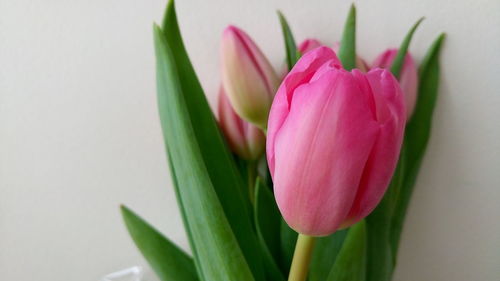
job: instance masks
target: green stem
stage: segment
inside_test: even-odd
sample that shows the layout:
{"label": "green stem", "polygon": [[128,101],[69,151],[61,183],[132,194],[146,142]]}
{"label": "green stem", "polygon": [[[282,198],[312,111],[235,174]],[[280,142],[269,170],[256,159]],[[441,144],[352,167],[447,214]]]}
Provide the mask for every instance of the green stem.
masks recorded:
{"label": "green stem", "polygon": [[255,199],[255,182],[257,171],[257,161],[248,161],[247,164],[247,174],[248,182],[249,198],[252,204],[254,203]]}
{"label": "green stem", "polygon": [[305,281],[307,277],[311,258],[315,242],[315,237],[299,234],[296,244],[295,250],[288,279],[288,281]]}

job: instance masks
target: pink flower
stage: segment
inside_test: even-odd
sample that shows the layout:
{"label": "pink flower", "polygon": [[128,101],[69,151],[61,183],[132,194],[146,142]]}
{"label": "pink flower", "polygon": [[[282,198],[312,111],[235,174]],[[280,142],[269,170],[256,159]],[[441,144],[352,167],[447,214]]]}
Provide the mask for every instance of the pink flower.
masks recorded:
{"label": "pink flower", "polygon": [[[309,38],[311,39],[306,39],[299,44],[297,48],[301,55],[303,55],[308,52],[318,47],[323,46],[323,44],[319,41],[315,39]],[[288,66],[284,63],[281,68],[280,75],[282,81],[284,78],[288,73]]]}
{"label": "pink flower", "polygon": [[242,158],[248,160],[255,160],[263,154],[265,146],[265,135],[260,129],[240,118],[233,109],[222,87],[220,89],[218,104],[219,125],[232,151]]}
{"label": "pink flower", "polygon": [[323,45],[322,43],[315,39],[306,39],[299,44],[298,49],[299,51],[302,55],[314,49]]}
{"label": "pink flower", "polygon": [[[416,65],[410,53],[406,54],[400,76],[399,82],[405,97],[405,101],[407,113],[407,119],[410,118],[414,110],[416,104],[417,96],[418,78]],[[389,49],[379,55],[373,64],[373,67],[378,67],[383,68],[390,69],[398,51],[397,49]]]}
{"label": "pink flower", "polygon": [[404,100],[398,83],[389,71],[376,68],[365,74],[358,70],[350,72],[343,69],[335,54],[330,48],[320,47],[304,55],[297,63],[282,83],[273,102],[268,122],[267,157],[271,174],[273,178],[275,197],[279,208],[286,222],[299,233],[317,236],[329,235],[340,228],[354,224],[369,214],[380,201],[389,183],[397,162],[403,137],[405,122]]}
{"label": "pink flower", "polygon": [[222,38],[221,48],[222,66],[222,83],[231,104],[240,117],[264,129],[267,124],[267,119],[270,107],[280,80],[269,62],[257,46],[245,32],[234,26],[230,26],[225,29]]}
{"label": "pink flower", "polygon": [[[323,46],[323,44],[319,41],[315,39],[310,38],[304,40],[299,44],[297,48],[301,55],[303,55],[308,52],[318,47]],[[288,66],[284,63],[281,68],[280,75],[282,81],[286,76],[288,73]]]}

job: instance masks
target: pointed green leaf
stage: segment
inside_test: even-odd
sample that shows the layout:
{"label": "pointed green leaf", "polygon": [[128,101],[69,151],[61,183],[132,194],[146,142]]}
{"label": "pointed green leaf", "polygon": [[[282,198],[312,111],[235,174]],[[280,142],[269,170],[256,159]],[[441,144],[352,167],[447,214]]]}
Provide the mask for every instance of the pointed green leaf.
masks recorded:
{"label": "pointed green leaf", "polygon": [[279,248],[280,238],[280,223],[281,217],[273,195],[267,186],[265,186],[260,178],[258,178],[255,187],[255,209],[254,213],[256,226],[258,235],[262,238],[273,257],[278,258],[280,250]]}
{"label": "pointed green leaf", "polygon": [[415,110],[406,127],[405,140],[405,160],[404,177],[403,181],[396,205],[390,233],[393,256],[396,257],[397,255],[401,233],[407,209],[413,190],[416,179],[427,145],[430,136],[431,124],[434,109],[438,92],[439,78],[440,69],[439,62],[439,57],[440,51],[445,35],[441,34],[434,42],[429,49],[420,67],[418,98]]}
{"label": "pointed green leaf", "polygon": [[298,236],[297,232],[290,228],[282,217],[280,225],[280,248],[281,250],[280,267],[285,274],[288,275],[291,265],[295,248],[296,243]]}
{"label": "pointed green leaf", "polygon": [[391,225],[395,207],[403,180],[404,170],[404,145],[395,171],[390,184],[382,200],[372,213],[366,219],[366,226],[368,235],[367,240],[367,280],[380,281],[389,281],[392,275],[394,266],[394,258],[392,255],[390,240]]}
{"label": "pointed green leaf", "polygon": [[425,18],[420,18],[412,27],[407,34],[404,39],[398,50],[398,52],[393,62],[391,67],[391,71],[396,78],[399,79],[400,73],[403,66],[405,57],[409,47],[413,35],[417,28],[424,19]]}
{"label": "pointed green leaf", "polygon": [[419,81],[418,99],[415,110],[412,117],[407,125],[405,139],[409,145],[407,162],[409,167],[414,167],[416,163],[426,149],[430,133],[432,117],[434,111],[437,95],[439,80],[439,74],[440,70],[439,61],[439,54],[445,35],[441,34],[432,45],[426,55],[419,70],[420,83]]}
{"label": "pointed green leaf", "polygon": [[[252,199],[255,194],[252,194],[252,197],[249,196],[251,191],[249,189],[250,177],[248,176],[251,176],[249,170],[253,168],[250,166],[254,163],[250,163],[246,160],[241,158],[237,155],[233,153],[233,158],[235,162],[236,166],[237,169],[242,179],[246,184],[245,184],[241,186],[242,190],[242,194],[244,194],[249,198],[250,203],[254,199]],[[254,179],[251,180],[254,181]]]}
{"label": "pointed green leaf", "polygon": [[390,226],[392,215],[392,200],[391,195],[396,187],[392,183],[383,199],[373,212],[366,218],[367,238],[367,261],[366,266],[367,276],[366,281],[389,281],[393,270],[393,263],[391,247],[389,242]]}
{"label": "pointed green leaf", "polygon": [[365,267],[366,259],[366,242],[367,234],[365,222],[361,221],[349,229],[349,231],[332,269],[326,280],[329,281],[365,281],[366,275]]}
{"label": "pointed green leaf", "polygon": [[169,165],[170,173],[172,180],[177,202],[179,207],[185,231],[193,254],[193,258],[196,269],[200,280],[205,280],[203,277],[203,272],[202,272],[198,256],[194,247],[194,243],[192,235],[187,221],[185,208],[180,197],[179,188],[175,172],[174,165],[171,158],[171,154],[168,150],[168,144],[167,147],[167,156]]}
{"label": "pointed green leaf", "polygon": [[353,70],[356,66],[356,9],[354,4],[352,4],[346,20],[338,54],[338,56],[343,66],[347,70]]}
{"label": "pointed green leaf", "polygon": [[174,60],[173,52],[165,39],[164,32],[156,25],[154,29],[157,66],[157,87],[160,118],[164,136],[175,170],[176,181],[179,186],[179,197],[184,207],[184,212],[193,243],[200,265],[200,269],[205,280],[254,280],[251,272],[228,222],[216,194],[196,138],[186,103],[183,97],[181,83],[182,78]]}
{"label": "pointed green leaf", "polygon": [[323,281],[332,269],[332,268],[341,249],[348,232],[345,228],[344,230],[340,230],[328,236],[324,237],[320,237],[316,239],[316,244],[313,253],[310,269],[309,280],[312,281]]}
{"label": "pointed green leaf", "polygon": [[[192,66],[183,43],[178,24],[173,0],[168,3],[162,27],[163,33],[172,53],[172,63],[177,69],[180,80],[180,94],[185,102],[191,125],[200,151],[211,181],[228,221],[242,251],[256,279],[263,279],[263,266],[258,253],[254,250],[259,244],[252,225],[252,219],[250,213],[250,204],[243,190],[247,190],[239,174],[233,158],[224,141],[197,77]],[[163,109],[167,110],[168,106]]]}
{"label": "pointed green leaf", "polygon": [[289,70],[291,70],[300,57],[300,53],[297,48],[297,46],[290,28],[288,23],[286,19],[283,14],[279,11],[277,11],[279,18],[282,30],[285,46],[286,54],[286,58],[288,69]]}
{"label": "pointed green leaf", "polygon": [[160,233],[141,218],[125,206],[121,206],[122,215],[128,230],[136,245],[158,276],[163,281],[194,281],[198,280],[196,270],[192,258],[188,256],[185,252]]}
{"label": "pointed green leaf", "polygon": [[266,261],[266,272],[270,280],[285,281],[284,277],[277,264],[280,256],[280,226],[281,216],[275,202],[274,197],[268,187],[264,185],[261,179],[257,178],[255,189],[255,210],[254,214],[256,227],[259,239],[262,245],[264,257]]}

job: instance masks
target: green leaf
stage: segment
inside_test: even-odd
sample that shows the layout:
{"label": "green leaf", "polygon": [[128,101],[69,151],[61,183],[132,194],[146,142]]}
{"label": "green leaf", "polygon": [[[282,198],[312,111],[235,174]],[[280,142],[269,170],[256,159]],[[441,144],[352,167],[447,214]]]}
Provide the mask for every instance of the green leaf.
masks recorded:
{"label": "green leaf", "polygon": [[309,281],[323,281],[328,275],[332,268],[341,249],[348,232],[345,228],[344,230],[340,230],[328,236],[324,237],[318,237],[316,240],[316,244],[314,249],[311,263],[310,268]]}
{"label": "green leaf", "polygon": [[403,66],[405,57],[407,52],[414,33],[415,32],[417,28],[424,19],[425,18],[420,18],[412,27],[407,34],[404,39],[398,50],[398,52],[393,62],[391,67],[391,71],[396,78],[399,79],[401,70]]}
{"label": "green leaf", "polygon": [[281,26],[284,39],[286,54],[286,58],[288,69],[289,70],[291,70],[300,57],[301,56],[299,50],[298,52],[297,46],[290,28],[288,23],[286,19],[283,14],[279,11],[277,11],[279,18]]}
{"label": "green leaf", "polygon": [[403,180],[404,170],[404,145],[401,151],[400,158],[389,186],[382,200],[372,213],[366,219],[367,235],[367,280],[380,281],[389,281],[392,276],[394,265],[394,258],[392,255],[390,240],[391,225],[395,207]]}
{"label": "green leaf", "polygon": [[265,186],[260,178],[257,178],[255,189],[255,210],[254,214],[256,227],[259,239],[261,242],[266,262],[267,274],[270,280],[285,280],[283,275],[278,267],[277,262],[280,256],[280,226],[281,216],[275,202],[274,197],[269,188]]}
{"label": "green leaf", "polygon": [[356,9],[354,4],[352,4],[347,18],[346,20],[338,54],[338,56],[343,66],[347,70],[351,70],[356,68]]}
{"label": "green leaf", "polygon": [[160,233],[141,218],[125,206],[121,206],[122,215],[128,230],[136,245],[158,276],[163,281],[194,281],[198,280],[196,270],[192,258],[188,256],[185,252]]}
{"label": "green leaf", "polygon": [[389,281],[393,270],[393,261],[391,247],[389,240],[393,202],[391,194],[393,194],[396,188],[395,184],[391,184],[388,190],[380,203],[370,215],[366,218],[367,238],[367,261],[366,266],[367,276],[366,281]]}
{"label": "green leaf", "polygon": [[[250,204],[245,192],[247,189],[238,171],[233,158],[224,141],[198,79],[192,66],[183,43],[178,24],[173,1],[169,1],[162,25],[163,34],[172,53],[172,64],[176,67],[180,80],[180,85],[179,95],[183,98],[194,133],[193,136],[196,140],[204,164],[224,212],[241,249],[256,279],[261,280],[264,274],[262,262],[259,255],[255,250],[259,245],[252,223]],[[168,110],[168,104],[162,110]]]}
{"label": "green leaf", "polygon": [[179,186],[177,180],[173,162],[172,161],[170,152],[168,152],[168,144],[167,146],[167,156],[169,165],[170,173],[172,180],[176,198],[180,211],[183,222],[184,228],[186,232],[193,256],[194,263],[199,276],[201,280],[205,280],[202,277],[203,275],[198,257],[196,253],[196,249],[194,248],[194,244],[193,237],[189,228],[186,216],[185,208],[180,197]]}
{"label": "green leaf", "polygon": [[159,27],[155,25],[154,29],[157,66],[157,87],[160,118],[164,136],[175,171],[175,176],[179,189],[179,198],[184,209],[184,213],[189,231],[192,238],[192,247],[198,257],[200,269],[204,280],[254,280],[251,272],[222,209],[201,153],[183,94],[183,89],[180,81],[184,79],[175,62],[173,52]]}
{"label": "green leaf", "polygon": [[433,113],[435,107],[438,90],[440,69],[439,62],[439,55],[445,34],[441,34],[434,42],[429,49],[420,67],[418,98],[415,110],[412,117],[407,124],[405,136],[405,160],[404,177],[399,196],[396,203],[390,236],[393,256],[397,256],[400,238],[407,209],[413,190],[417,175],[429,140]]}
{"label": "green leaf", "polygon": [[419,85],[418,98],[415,110],[412,117],[407,125],[405,139],[409,146],[407,163],[409,167],[414,167],[419,158],[421,158],[427,146],[428,140],[430,135],[431,123],[436,101],[438,90],[440,66],[439,65],[439,54],[445,35],[441,34],[431,46],[426,55],[419,70],[419,74],[420,80]]}
{"label": "green leaf", "polygon": [[282,217],[280,225],[280,246],[281,252],[280,267],[285,274],[288,275],[291,265],[293,258],[294,251],[298,236],[297,232],[290,228]]}
{"label": "green leaf", "polygon": [[332,269],[328,276],[327,281],[365,281],[366,275],[365,267],[366,259],[366,241],[367,235],[365,222],[361,221],[349,229],[349,231]]}
{"label": "green leaf", "polygon": [[260,178],[257,179],[255,186],[255,209],[254,213],[256,226],[258,235],[265,243],[271,254],[277,259],[280,254],[280,226],[281,216],[278,208],[275,202],[274,197],[269,188],[265,186]]}

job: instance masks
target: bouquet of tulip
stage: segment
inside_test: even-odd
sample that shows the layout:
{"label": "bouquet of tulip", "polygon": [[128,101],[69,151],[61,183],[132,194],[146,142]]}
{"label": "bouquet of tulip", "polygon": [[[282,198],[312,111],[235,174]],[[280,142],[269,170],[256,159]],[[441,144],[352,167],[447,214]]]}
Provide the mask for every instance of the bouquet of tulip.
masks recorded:
{"label": "bouquet of tulip", "polygon": [[224,32],[222,39],[222,84],[219,95],[218,123],[214,117],[184,47],[177,22],[173,1],[169,1],[163,24],[154,28],[157,65],[157,87],[159,111],[173,183],[191,250],[191,255],[185,252],[126,207],[121,207],[125,223],[135,243],[161,280],[192,281],[247,281],[251,280],[336,281],[389,281],[394,270],[404,218],[429,137],[432,115],[436,99],[439,79],[439,52],[444,36],[440,35],[430,48],[418,69],[411,55],[407,52],[412,36],[421,20],[412,27],[399,48],[386,51],[370,66],[355,53],[356,18],[354,5],[349,12],[340,43],[332,48],[324,46],[317,40],[307,40],[297,46],[284,16],[279,13],[285,44],[287,70],[279,76],[249,36],[239,28],[230,25]]}

